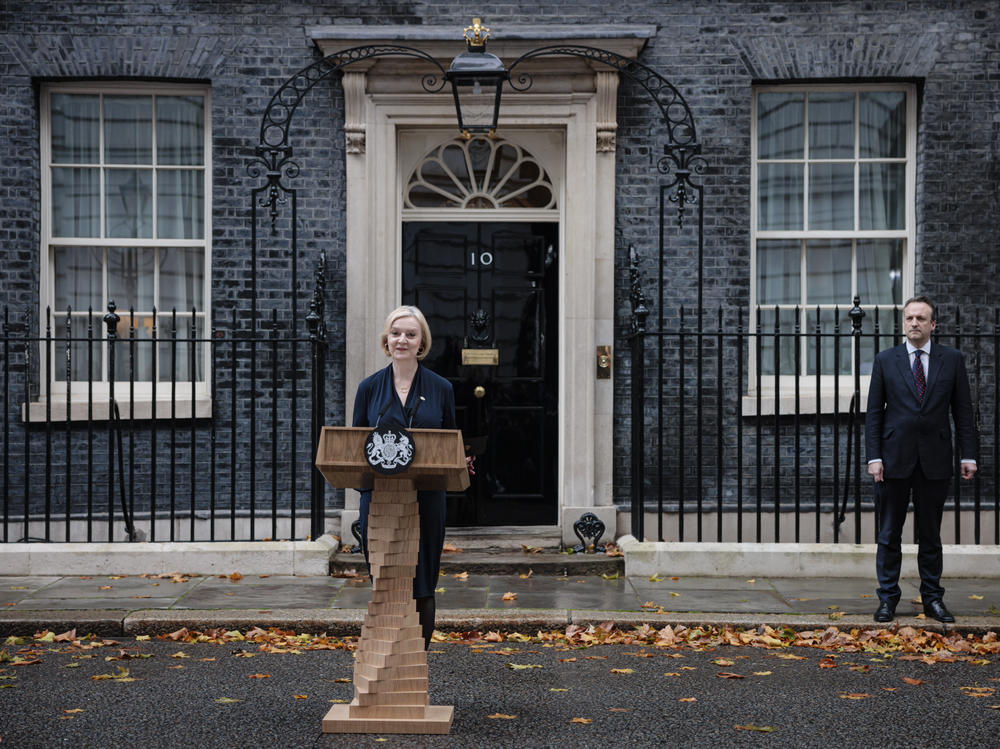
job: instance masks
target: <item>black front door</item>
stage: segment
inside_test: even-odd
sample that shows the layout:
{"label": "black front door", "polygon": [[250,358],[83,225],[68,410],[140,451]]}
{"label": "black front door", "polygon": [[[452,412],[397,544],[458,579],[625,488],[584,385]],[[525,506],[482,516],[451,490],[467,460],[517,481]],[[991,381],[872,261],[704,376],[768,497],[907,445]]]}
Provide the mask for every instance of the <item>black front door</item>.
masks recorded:
{"label": "black front door", "polygon": [[476,473],[467,492],[448,496],[448,525],[517,525],[554,524],[557,520],[556,463],[557,459],[558,223],[445,222],[409,222],[403,224],[403,302],[417,305],[427,317],[432,335],[432,349],[424,364],[454,384],[458,422],[470,451],[476,454]]}

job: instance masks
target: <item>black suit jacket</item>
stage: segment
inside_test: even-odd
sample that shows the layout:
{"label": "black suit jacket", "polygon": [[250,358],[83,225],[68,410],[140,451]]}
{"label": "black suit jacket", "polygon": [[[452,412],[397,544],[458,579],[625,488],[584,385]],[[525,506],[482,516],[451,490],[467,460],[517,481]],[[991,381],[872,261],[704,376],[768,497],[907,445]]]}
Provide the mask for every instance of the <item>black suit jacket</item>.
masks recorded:
{"label": "black suit jacket", "polygon": [[955,424],[960,459],[977,459],[977,439],[967,374],[962,355],[958,350],[932,342],[925,397],[922,403],[918,399],[905,343],[879,353],[874,360],[870,383],[866,419],[866,451],[868,460],[882,458],[885,479],[909,478],[918,463],[927,479],[947,479],[952,475],[954,462],[950,414]]}

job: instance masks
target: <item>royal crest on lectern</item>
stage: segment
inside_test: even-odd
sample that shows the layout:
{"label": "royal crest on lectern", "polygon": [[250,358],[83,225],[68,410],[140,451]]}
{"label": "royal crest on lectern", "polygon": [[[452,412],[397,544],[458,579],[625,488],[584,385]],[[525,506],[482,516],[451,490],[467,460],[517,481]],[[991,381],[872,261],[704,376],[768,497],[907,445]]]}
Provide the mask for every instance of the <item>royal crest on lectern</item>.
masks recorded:
{"label": "royal crest on lectern", "polygon": [[387,475],[391,475],[404,471],[413,462],[415,451],[413,439],[406,429],[393,425],[375,427],[369,435],[365,444],[365,452],[368,463],[376,472]]}

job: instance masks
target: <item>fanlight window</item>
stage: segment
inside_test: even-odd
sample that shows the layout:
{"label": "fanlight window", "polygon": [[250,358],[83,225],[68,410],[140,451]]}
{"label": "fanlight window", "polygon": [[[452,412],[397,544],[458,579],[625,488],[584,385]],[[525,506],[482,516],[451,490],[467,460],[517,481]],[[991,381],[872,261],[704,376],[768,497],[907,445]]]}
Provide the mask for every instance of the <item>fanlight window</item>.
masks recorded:
{"label": "fanlight window", "polygon": [[555,192],[550,178],[534,157],[516,144],[500,139],[492,139],[482,136],[469,139],[456,138],[437,147],[422,160],[409,179],[404,198],[405,208],[515,208],[552,209],[556,207]]}

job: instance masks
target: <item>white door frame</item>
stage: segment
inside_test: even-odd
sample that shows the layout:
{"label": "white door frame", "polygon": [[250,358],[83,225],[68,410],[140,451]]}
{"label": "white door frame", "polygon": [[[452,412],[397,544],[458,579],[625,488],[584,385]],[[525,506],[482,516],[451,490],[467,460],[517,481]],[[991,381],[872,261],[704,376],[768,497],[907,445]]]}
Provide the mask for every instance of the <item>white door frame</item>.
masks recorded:
{"label": "white door frame", "polygon": [[[557,130],[564,136],[563,176],[560,194],[559,446],[557,476],[560,526],[563,543],[575,543],[572,525],[585,511],[599,515],[613,537],[618,529],[612,491],[613,453],[613,379],[596,379],[596,346],[614,343],[614,304],[615,134],[618,73],[576,58],[545,58],[532,71],[536,81],[527,93],[505,92],[498,134],[515,141],[518,129]],[[377,343],[385,315],[400,303],[402,188],[409,174],[400,173],[399,132],[423,128],[455,128],[455,113],[450,93],[426,94],[411,59],[381,58],[373,62],[346,68],[344,78],[346,157],[346,258],[345,413],[351,414],[357,385],[368,374],[386,365]],[[354,30],[330,27],[313,31],[313,38],[325,54],[366,43],[405,43],[433,52],[446,66],[461,47],[454,29],[439,30],[438,39],[428,27],[393,27],[401,34],[420,34],[415,39],[386,33],[386,27]],[[604,27],[601,38],[568,38],[563,28],[544,39],[546,43],[569,43],[601,47],[634,57],[651,34],[649,27],[630,27],[617,38]],[[543,45],[541,36],[500,44],[490,41],[490,51],[508,62],[522,52]],[[349,491],[342,516],[342,538],[358,513],[358,494]],[[535,154],[542,161],[552,160],[552,154]]]}

